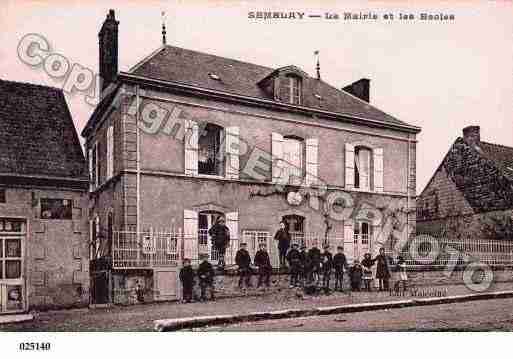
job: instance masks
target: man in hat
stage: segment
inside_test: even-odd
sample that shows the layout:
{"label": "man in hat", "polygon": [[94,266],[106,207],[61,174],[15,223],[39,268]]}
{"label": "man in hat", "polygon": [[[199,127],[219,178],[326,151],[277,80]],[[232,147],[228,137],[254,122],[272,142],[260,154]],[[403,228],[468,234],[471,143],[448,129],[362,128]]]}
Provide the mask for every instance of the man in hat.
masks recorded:
{"label": "man in hat", "polygon": [[338,291],[343,291],[343,278],[344,270],[348,268],[347,260],[345,255],[343,246],[337,246],[337,254],[333,258],[333,265],[335,272],[335,291],[340,290]]}
{"label": "man in hat", "polygon": [[299,277],[301,269],[301,265],[300,254],[297,243],[293,243],[292,247],[289,251],[287,255],[287,261],[289,262],[290,270],[290,286],[291,288],[299,286]]}
{"label": "man in hat", "polygon": [[323,284],[324,291],[329,294],[330,288],[330,278],[332,269],[333,261],[333,257],[329,249],[330,248],[329,244],[325,244],[323,247],[324,251],[321,256],[321,269]]}
{"label": "man in hat", "polygon": [[201,292],[201,300],[206,302],[207,298],[207,292],[210,292],[210,299],[213,300],[215,299],[214,290],[214,279],[215,273],[212,265],[208,260],[208,254],[204,253],[199,255],[202,260],[198,267],[197,271],[197,275],[199,279],[199,284]]}
{"label": "man in hat", "polygon": [[251,280],[251,258],[246,248],[246,243],[240,243],[240,249],[236,252],[235,262],[238,267],[239,273],[239,288],[243,288],[243,281],[246,285],[247,288],[252,287]]}
{"label": "man in hat", "polygon": [[228,228],[225,224],[225,220],[223,216],[219,216],[215,224],[210,228],[208,232],[211,237],[212,243],[213,248],[218,252],[219,256],[218,265],[220,269],[224,268],[225,264],[225,258],[226,248],[228,247],[230,239],[230,232]]}
{"label": "man in hat", "polygon": [[266,243],[260,243],[259,249],[255,255],[254,259],[254,263],[258,268],[258,272],[259,274],[257,288],[259,288],[264,282],[268,289],[270,286],[270,279],[272,268],[270,261],[269,255],[266,249]]}

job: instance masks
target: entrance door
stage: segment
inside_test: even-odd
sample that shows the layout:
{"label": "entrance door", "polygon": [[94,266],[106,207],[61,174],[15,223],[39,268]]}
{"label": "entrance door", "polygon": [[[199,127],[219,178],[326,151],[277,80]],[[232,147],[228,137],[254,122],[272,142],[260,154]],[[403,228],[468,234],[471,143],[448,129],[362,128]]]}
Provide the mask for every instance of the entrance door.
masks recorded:
{"label": "entrance door", "polygon": [[216,222],[219,217],[224,215],[222,213],[213,211],[201,211],[198,216],[198,253],[208,253],[210,261],[214,263],[218,261],[219,257],[217,251],[213,250],[211,238],[208,231]]}
{"label": "entrance door", "polygon": [[285,223],[291,237],[291,244],[296,243],[300,246],[304,244],[308,246],[312,246],[312,243],[305,243],[304,225],[305,219],[303,216],[297,215],[287,215],[282,217],[282,221]]}
{"label": "entrance door", "polygon": [[363,259],[364,253],[371,253],[372,228],[368,222],[356,222],[354,228],[354,258]]}
{"label": "entrance door", "polygon": [[25,239],[25,222],[17,219],[0,219],[0,313],[13,312],[17,312],[25,310],[25,288],[23,270],[25,250],[24,251]]}

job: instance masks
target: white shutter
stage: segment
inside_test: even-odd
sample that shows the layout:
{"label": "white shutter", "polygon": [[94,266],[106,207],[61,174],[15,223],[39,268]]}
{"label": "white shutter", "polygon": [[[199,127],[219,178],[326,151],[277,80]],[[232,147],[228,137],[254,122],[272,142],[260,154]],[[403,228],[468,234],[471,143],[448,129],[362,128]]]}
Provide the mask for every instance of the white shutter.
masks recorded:
{"label": "white shutter", "polygon": [[307,138],[306,141],[306,185],[309,186],[316,183],[318,176],[318,138]]}
{"label": "white shutter", "polygon": [[346,143],[345,146],[345,188],[348,189],[352,189],[354,186],[354,147],[352,144]]}
{"label": "white shutter", "polygon": [[184,212],[184,227],[183,231],[184,237],[184,258],[188,258],[192,260],[198,259],[198,213],[194,211],[185,209]]}
{"label": "white shutter", "polygon": [[232,127],[227,127],[225,132],[226,134],[225,138],[225,142],[226,148],[225,147],[226,157],[226,178],[231,179],[239,179],[239,127],[234,126]]}
{"label": "white shutter", "polygon": [[186,131],[184,147],[185,147],[185,174],[187,175],[194,176],[198,174],[198,146],[199,128],[197,123],[193,121],[189,120],[185,120],[185,131]]}
{"label": "white shutter", "polygon": [[230,212],[226,214],[226,225],[230,232],[230,244],[225,257],[226,264],[233,264],[235,260],[235,255],[238,249],[239,245],[238,237],[239,239],[238,230],[238,212]]}
{"label": "white shutter", "polygon": [[111,178],[113,175],[114,164],[113,151],[113,144],[114,146],[113,137],[113,126],[109,126],[107,132],[107,180]]}
{"label": "white shutter", "polygon": [[377,192],[383,192],[384,188],[383,187],[383,149],[381,148],[376,148],[373,152],[373,160],[374,168],[373,172],[374,186],[374,191]]}
{"label": "white shutter", "polygon": [[93,183],[93,149],[91,148],[90,147],[88,152],[89,168],[89,188],[90,192],[92,192],[94,188]]}
{"label": "white shutter", "polygon": [[272,182],[275,183],[281,182],[283,175],[283,146],[284,140],[282,135],[278,133],[272,132],[272,148],[271,146],[272,153]]}

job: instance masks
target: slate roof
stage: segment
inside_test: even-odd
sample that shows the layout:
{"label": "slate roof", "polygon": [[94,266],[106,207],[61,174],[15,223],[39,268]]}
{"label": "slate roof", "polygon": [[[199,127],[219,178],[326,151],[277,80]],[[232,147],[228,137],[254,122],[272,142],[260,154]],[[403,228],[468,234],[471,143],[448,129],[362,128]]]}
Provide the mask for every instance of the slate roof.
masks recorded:
{"label": "slate roof", "polygon": [[505,146],[481,141],[480,143],[480,147],[483,151],[485,156],[490,160],[492,160],[495,164],[503,173],[509,180],[513,181],[513,148]]}
{"label": "slate roof", "polygon": [[[133,68],[130,73],[135,75],[159,80],[170,81],[251,97],[274,100],[257,84],[277,69],[275,69],[227,58],[172,46],[167,45],[150,55]],[[306,77],[303,82],[304,96],[302,100],[302,106],[373,120],[380,122],[405,126],[409,125],[359,99],[316,78]],[[221,80],[213,79],[208,75],[211,73],[217,75]],[[322,101],[315,97],[315,94],[322,96]]]}
{"label": "slate roof", "polygon": [[6,81],[0,79],[0,175],[22,175],[87,180],[87,170],[86,163],[76,131],[62,90],[50,87],[25,83]]}

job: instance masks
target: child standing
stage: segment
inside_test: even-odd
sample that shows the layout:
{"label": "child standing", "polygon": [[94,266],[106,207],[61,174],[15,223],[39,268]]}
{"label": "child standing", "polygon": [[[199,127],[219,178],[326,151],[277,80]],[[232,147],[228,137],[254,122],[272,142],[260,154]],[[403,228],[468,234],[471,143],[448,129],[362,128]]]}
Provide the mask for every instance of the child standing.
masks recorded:
{"label": "child standing", "polygon": [[201,300],[206,302],[207,298],[207,291],[211,292],[210,293],[210,299],[213,300],[215,299],[214,290],[214,278],[215,274],[214,269],[210,262],[208,260],[208,254],[203,254],[199,257],[203,260],[199,265],[197,272],[201,293]]}
{"label": "child standing", "polygon": [[364,258],[361,263],[363,272],[363,278],[365,290],[370,292],[371,290],[371,283],[373,279],[372,274],[372,266],[374,265],[374,261],[371,257],[371,253],[365,253]]}
{"label": "child standing", "polygon": [[259,249],[255,255],[254,259],[254,263],[258,268],[258,280],[257,289],[263,284],[268,288],[270,287],[270,278],[272,271],[272,267],[270,261],[269,255],[266,249],[266,245],[262,242],[259,246]]}
{"label": "child standing", "polygon": [[337,253],[333,258],[333,266],[335,270],[335,291],[339,290],[343,292],[343,277],[344,269],[347,269],[347,260],[345,255],[343,246],[338,246],[337,249]]}
{"label": "child standing", "polygon": [[349,272],[350,281],[351,285],[351,290],[354,291],[360,291],[361,284],[363,273],[362,268],[358,259],[355,259],[354,264],[350,267]]}
{"label": "child standing", "polygon": [[397,280],[395,284],[395,288],[394,288],[396,292],[399,292],[399,288],[402,283],[403,286],[403,291],[406,291],[407,287],[407,283],[408,279],[406,269],[406,263],[403,257],[402,256],[398,256],[396,270],[397,268]]}
{"label": "child standing", "polygon": [[243,287],[244,282],[247,288],[252,287],[251,280],[251,273],[252,275],[251,266],[251,258],[246,248],[247,247],[246,243],[240,243],[240,248],[236,254],[235,261],[239,271],[239,288],[242,289]]}
{"label": "child standing", "polygon": [[287,261],[289,262],[290,270],[290,288],[296,287],[300,286],[299,279],[301,268],[300,252],[298,250],[298,243],[293,243],[292,247],[289,251],[287,255]]}
{"label": "child standing", "polygon": [[179,278],[182,284],[182,290],[183,288],[182,297],[183,302],[188,303],[192,302],[192,298],[194,283],[194,278],[195,274],[193,269],[191,265],[191,260],[185,257],[183,261],[183,266],[179,274]]}

